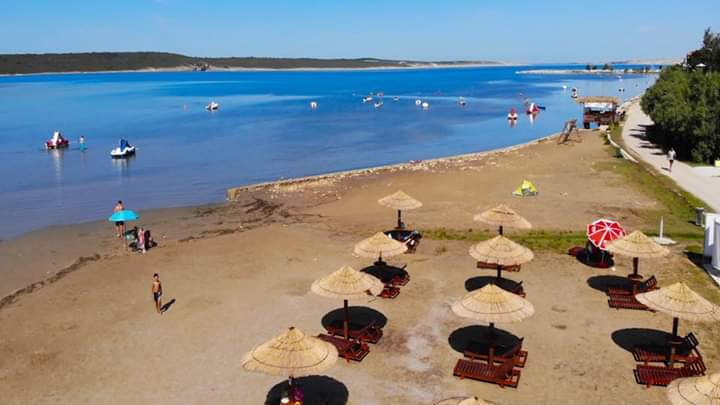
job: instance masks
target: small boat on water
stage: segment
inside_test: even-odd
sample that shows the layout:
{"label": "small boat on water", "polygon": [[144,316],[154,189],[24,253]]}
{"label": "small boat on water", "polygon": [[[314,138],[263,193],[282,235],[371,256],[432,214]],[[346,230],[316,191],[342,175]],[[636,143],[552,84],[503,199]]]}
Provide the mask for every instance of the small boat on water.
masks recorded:
{"label": "small boat on water", "polygon": [[209,111],[213,111],[218,110],[220,105],[216,102],[213,101],[206,105],[205,109]]}
{"label": "small boat on water", "polygon": [[417,106],[421,106],[422,102],[420,99],[416,99],[415,101],[415,105]]}
{"label": "small boat on water", "polygon": [[366,96],[368,97],[364,97],[362,101],[364,103],[368,103],[373,101],[373,97],[371,96]]}
{"label": "small boat on water", "polygon": [[422,102],[421,106],[423,110],[428,110],[430,105],[429,104],[428,102]]}
{"label": "small boat on water", "polygon": [[377,109],[381,108],[384,104],[384,102],[383,101],[379,101],[375,103],[374,102],[374,107]]}
{"label": "small boat on water", "polygon": [[313,110],[318,108],[318,103],[315,101],[311,101],[310,104],[309,103],[311,109],[313,109]]}
{"label": "small boat on water", "polygon": [[467,103],[466,100],[462,97],[460,97],[458,101],[458,105],[462,107],[465,107]]}
{"label": "small boat on water", "polygon": [[515,121],[517,120],[518,116],[517,112],[515,108],[512,108],[508,114],[507,117],[508,120]]}
{"label": "small boat on water", "polygon": [[135,146],[131,145],[124,139],[120,139],[119,146],[111,150],[111,157],[114,159],[120,159],[129,157],[135,154],[135,150],[136,150]]}
{"label": "small boat on water", "polygon": [[46,141],[45,145],[46,149],[51,150],[56,149],[60,149],[69,147],[69,140],[63,137],[59,131],[53,132],[53,136],[50,140]]}
{"label": "small boat on water", "polygon": [[401,99],[397,96],[395,96],[394,98],[393,96],[393,101],[397,102],[398,101]]}

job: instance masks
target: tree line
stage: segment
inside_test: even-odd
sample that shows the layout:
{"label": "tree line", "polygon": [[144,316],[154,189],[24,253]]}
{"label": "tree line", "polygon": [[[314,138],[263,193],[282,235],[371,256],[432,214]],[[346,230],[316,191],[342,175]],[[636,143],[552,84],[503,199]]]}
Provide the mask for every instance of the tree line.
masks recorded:
{"label": "tree line", "polygon": [[649,140],[667,150],[674,148],[681,159],[697,162],[711,163],[716,159],[720,159],[720,34],[714,33],[707,29],[704,34],[702,48],[689,52],[683,64],[663,70],[655,84],[649,88],[642,98],[641,106],[654,122],[654,126],[648,130]]}

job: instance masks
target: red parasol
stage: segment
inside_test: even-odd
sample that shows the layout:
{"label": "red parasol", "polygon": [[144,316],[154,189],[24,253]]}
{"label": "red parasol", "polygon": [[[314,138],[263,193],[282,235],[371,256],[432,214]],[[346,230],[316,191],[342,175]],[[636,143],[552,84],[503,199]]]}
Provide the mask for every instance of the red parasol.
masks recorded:
{"label": "red parasol", "polygon": [[587,236],[591,243],[600,249],[605,251],[606,243],[625,236],[625,231],[618,222],[606,219],[598,219],[587,226]]}

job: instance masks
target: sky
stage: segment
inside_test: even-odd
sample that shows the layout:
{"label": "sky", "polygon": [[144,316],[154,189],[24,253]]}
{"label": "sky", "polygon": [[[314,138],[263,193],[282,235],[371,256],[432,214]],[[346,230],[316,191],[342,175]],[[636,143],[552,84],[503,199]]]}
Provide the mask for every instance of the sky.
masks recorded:
{"label": "sky", "polygon": [[163,51],[203,57],[226,56],[319,57],[372,57],[409,60],[491,60],[524,63],[553,62],[593,62],[666,58],[681,59],[690,50],[698,48],[705,28],[715,25],[715,31],[720,31],[720,7],[715,0],[623,0],[586,1],[570,0],[287,0],[247,1],[241,0],[22,0],[0,0],[0,53],[32,53],[110,51]]}

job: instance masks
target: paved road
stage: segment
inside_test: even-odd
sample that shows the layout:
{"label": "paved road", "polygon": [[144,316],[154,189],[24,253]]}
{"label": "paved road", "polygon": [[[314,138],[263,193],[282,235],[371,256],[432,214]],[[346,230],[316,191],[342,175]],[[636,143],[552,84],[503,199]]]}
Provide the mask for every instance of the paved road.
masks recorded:
{"label": "paved road", "polygon": [[646,140],[645,133],[645,126],[653,124],[651,120],[641,109],[639,103],[634,103],[629,109],[626,122],[623,128],[622,136],[626,146],[637,156],[654,167],[657,171],[672,178],[682,188],[698,197],[707,203],[706,211],[720,212],[720,168],[704,167],[693,167],[681,162],[675,161],[671,173],[668,169],[668,161],[665,153],[658,147]]}

